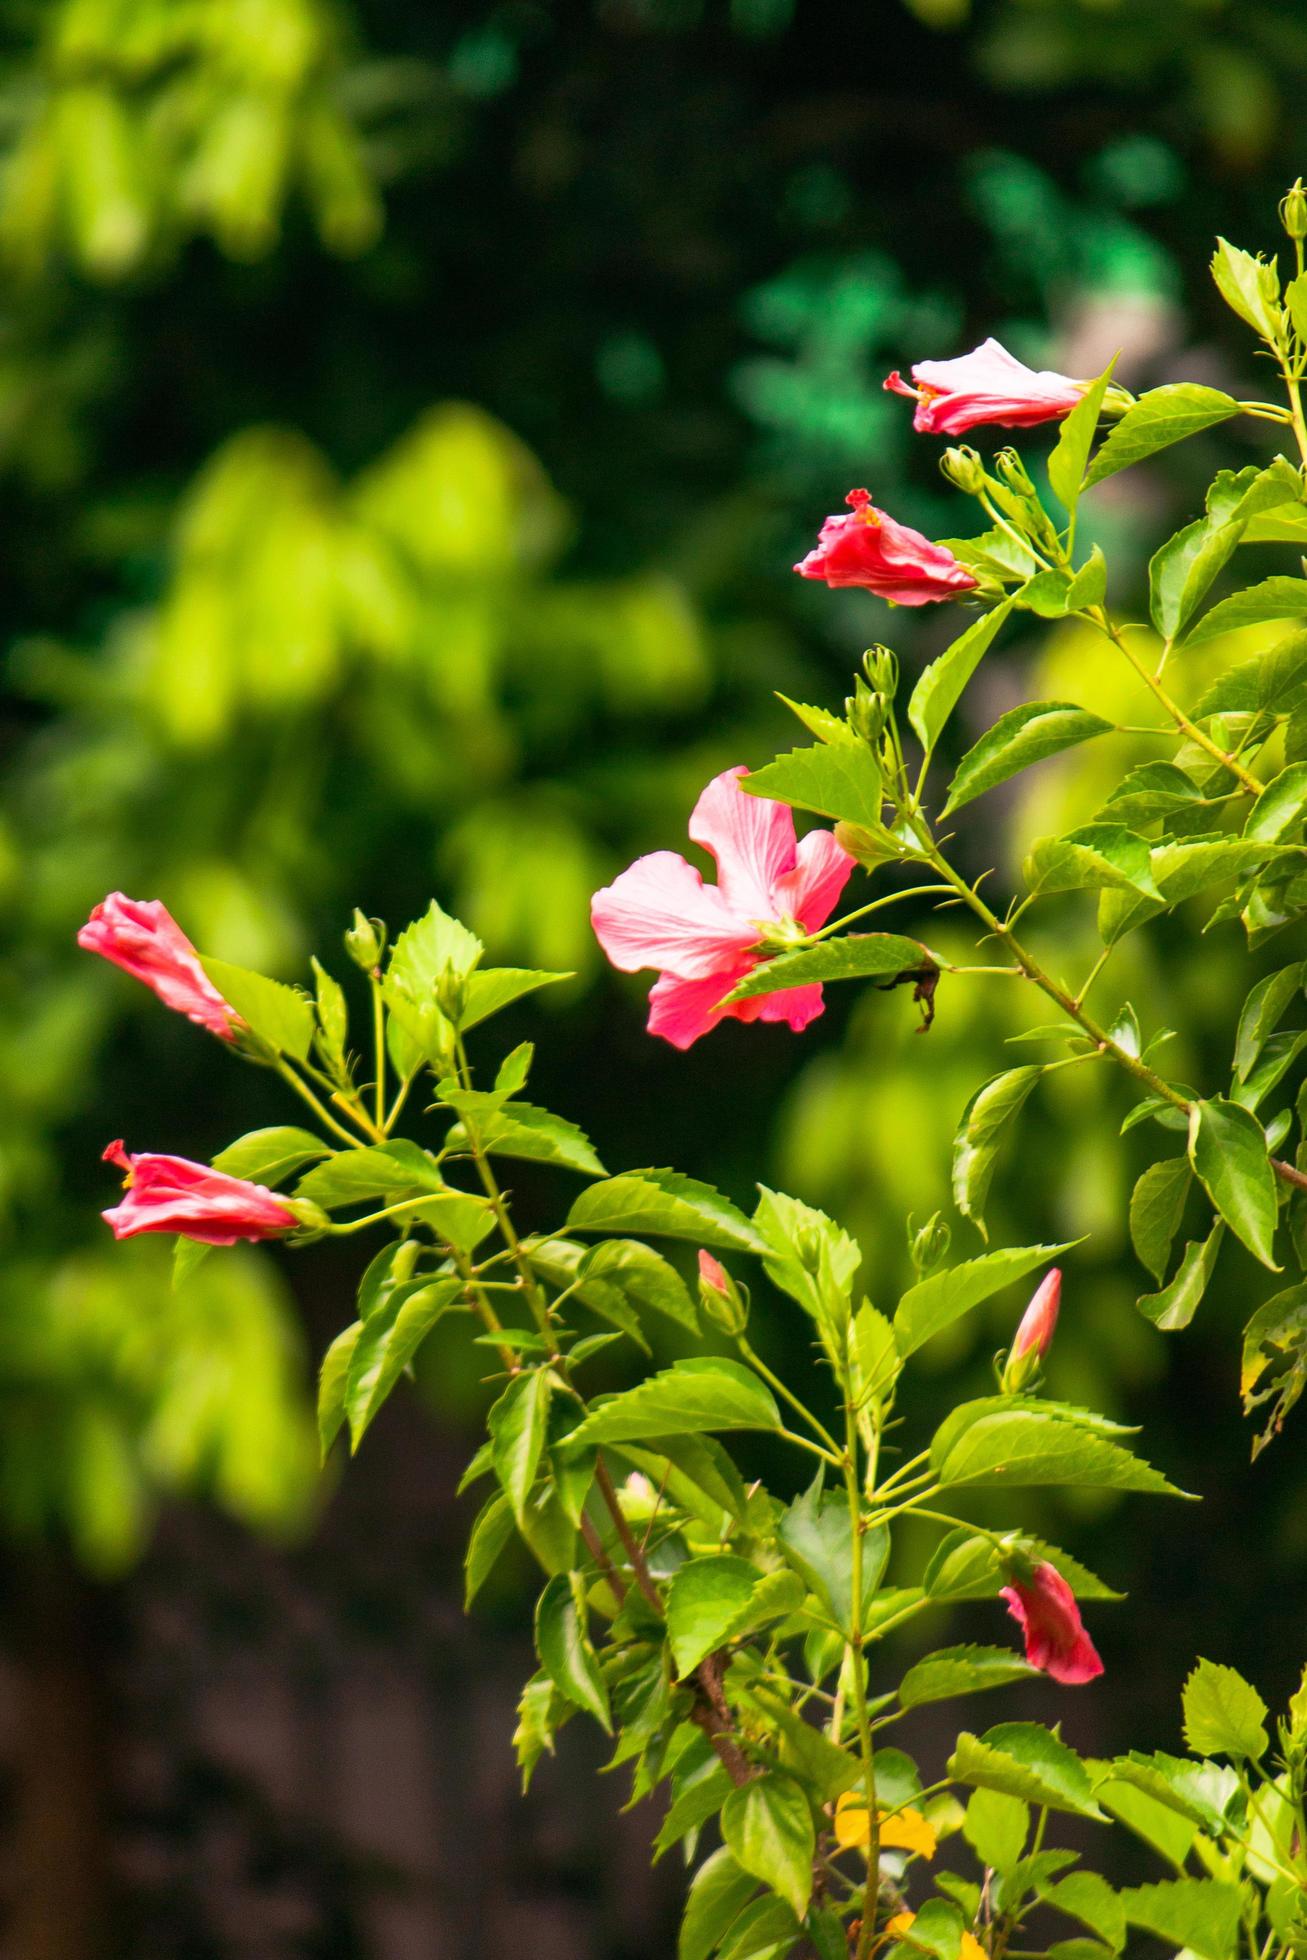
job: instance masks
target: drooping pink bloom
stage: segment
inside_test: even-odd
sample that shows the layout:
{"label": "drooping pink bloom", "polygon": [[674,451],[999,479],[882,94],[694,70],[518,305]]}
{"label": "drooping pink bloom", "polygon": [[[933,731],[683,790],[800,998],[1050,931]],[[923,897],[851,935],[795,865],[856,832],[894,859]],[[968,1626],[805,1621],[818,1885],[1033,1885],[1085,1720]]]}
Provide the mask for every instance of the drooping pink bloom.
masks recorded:
{"label": "drooping pink bloom", "polygon": [[817,546],[793,569],[805,578],[825,580],[830,587],[862,587],[895,604],[913,606],[949,599],[975,587],[978,580],[946,549],[876,508],[864,488],[848,493],[849,515],[830,515],[822,525]]}
{"label": "drooping pink bloom", "polygon": [[912,366],[912,387],[895,370],[884,381],[885,389],[916,400],[914,428],[920,432],[957,436],[979,425],[992,424],[1010,428],[1027,428],[1064,417],[1074,408],[1089,384],[1049,371],[1034,371],[1022,363],[991,337],[967,355],[945,361],[925,361]]}
{"label": "drooping pink bloom", "polygon": [[726,1016],[743,1021],[785,1021],[797,1032],[823,1011],[821,984],[789,988],[724,1007],[719,1003],[768,951],[777,951],[776,926],[791,926],[796,938],[826,923],[855,864],[829,831],[814,830],[797,843],[792,813],[787,805],[746,794],[738,785],[747,770],[741,765],[714,778],[701,795],[690,820],[689,835],[716,859],[719,883],[714,888],[679,854],[663,850],[640,858],[592,898],[591,922],[607,958],[622,972],[653,968],[661,974],[650,994],[648,1030],[685,1050]]}
{"label": "drooping pink bloom", "polygon": [[241,1240],[261,1240],[290,1231],[300,1223],[293,1209],[267,1188],[176,1156],[146,1153],[128,1154],[120,1139],[107,1147],[102,1157],[126,1171],[124,1201],[102,1214],[119,1240],[147,1232],[175,1234],[215,1246],[230,1246]]}
{"label": "drooping pink bloom", "polygon": [[1054,1267],[1047,1274],[1033,1296],[1019,1324],[1010,1357],[1017,1362],[1032,1353],[1039,1361],[1045,1357],[1051,1344],[1058,1319],[1062,1275],[1060,1269]]}
{"label": "drooping pink bloom", "polygon": [[1011,1585],[1002,1589],[1001,1597],[1007,1602],[1010,1614],[1024,1630],[1027,1661],[1064,1685],[1081,1685],[1103,1673],[1103,1664],[1084,1627],[1073,1591],[1053,1566],[1046,1562],[1037,1565],[1028,1579],[1014,1577]]}
{"label": "drooping pink bloom", "polygon": [[96,906],[77,936],[79,947],[98,953],[146,984],[162,1002],[226,1041],[233,1039],[239,1018],[206,976],[195,948],[160,901],[135,901],[116,891]]}

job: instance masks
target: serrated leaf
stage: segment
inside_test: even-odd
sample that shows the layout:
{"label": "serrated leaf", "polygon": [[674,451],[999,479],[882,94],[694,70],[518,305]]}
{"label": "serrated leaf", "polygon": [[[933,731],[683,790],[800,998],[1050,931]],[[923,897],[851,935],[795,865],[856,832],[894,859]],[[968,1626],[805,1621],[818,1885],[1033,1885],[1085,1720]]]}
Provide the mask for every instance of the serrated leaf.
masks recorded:
{"label": "serrated leaf", "polygon": [[502,1491],[496,1491],[482,1508],[471,1529],[465,1561],[465,1581],[464,1608],[468,1611],[486,1579],[513,1535],[513,1514],[508,1498]]}
{"label": "serrated leaf", "polygon": [[328,1349],[321,1366],[317,1399],[317,1419],[321,1460],[325,1461],[345,1419],[345,1388],[354,1347],[362,1330],[362,1323],[356,1321],[336,1336]]}
{"label": "serrated leaf", "polygon": [[913,1664],[903,1676],[898,1690],[901,1707],[908,1708],[1014,1683],[1034,1676],[1036,1671],[1009,1649],[971,1645],[962,1645],[940,1650]]}
{"label": "serrated leaf", "polygon": [[[853,1539],[847,1499],[843,1492],[824,1492],[821,1470],[811,1484],[776,1520],[776,1534],[782,1553],[848,1639],[853,1635]],[[860,1623],[865,1628],[869,1606],[878,1589],[888,1562],[891,1541],[888,1528],[882,1524],[865,1531],[862,1540],[862,1593]]]}
{"label": "serrated leaf", "polygon": [[954,1426],[962,1411],[955,1411],[937,1433],[931,1459],[940,1482],[951,1487],[982,1482],[1018,1487],[1067,1485],[1183,1495],[1159,1472],[1108,1437],[1074,1422],[1026,1407],[986,1410],[960,1430]]}
{"label": "serrated leaf", "polygon": [[1234,1668],[1200,1658],[1184,1685],[1183,1698],[1185,1739],[1192,1751],[1201,1756],[1217,1754],[1259,1762],[1269,1745],[1265,1723],[1269,1712],[1260,1695]]}
{"label": "serrated leaf", "polygon": [[1277,265],[1234,246],[1219,235],[1211,263],[1211,273],[1218,290],[1232,310],[1270,344],[1275,345],[1281,330],[1279,301],[1280,285]]}
{"label": "serrated leaf", "polygon": [[460,1024],[465,1031],[495,1014],[525,995],[544,987],[558,984],[576,977],[572,972],[558,972],[504,967],[477,970],[468,978],[466,1001]]}
{"label": "serrated leaf", "polygon": [[1130,1924],[1140,1926],[1165,1941],[1204,1960],[1232,1960],[1240,1926],[1241,1898],[1239,1887],[1212,1879],[1183,1878],[1125,1889],[1118,1895]]}
{"label": "serrated leaf", "polygon": [[728,1002],[757,997],[792,987],[820,982],[886,977],[909,973],[932,975],[938,970],[934,958],[921,942],[890,933],[867,933],[835,937],[815,947],[778,955],[759,964],[723,998]]}
{"label": "serrated leaf", "polygon": [[815,1830],[808,1800],[798,1781],[771,1771],[732,1791],[722,1807],[721,1824],[724,1839],[739,1865],[767,1885],[783,1899],[799,1919],[806,1913],[812,1889]]}
{"label": "serrated leaf", "polygon": [[753,1219],[764,1245],[763,1264],[768,1276],[812,1317],[836,1366],[845,1352],[852,1313],[853,1284],[862,1262],[861,1250],[853,1238],[824,1213],[785,1194],[760,1185],[760,1200]]}
{"label": "serrated leaf", "polygon": [[688,1560],[675,1571],[665,1596],[668,1636],[679,1679],[691,1674],[704,1658],[736,1636],[737,1632],[750,1623],[750,1612],[759,1588],[767,1583],[765,1575],[745,1560],[724,1552]]}
{"label": "serrated leaf", "polygon": [[1201,721],[1215,714],[1255,714],[1263,712],[1288,713],[1307,699],[1307,632],[1298,629],[1271,649],[1224,671],[1199,698],[1192,713]]}
{"label": "serrated leaf", "polygon": [[1148,1794],[1151,1798],[1213,1834],[1219,1831],[1227,1806],[1239,1789],[1238,1775],[1233,1769],[1158,1752],[1147,1755],[1136,1751],[1117,1758],[1112,1766],[1115,1777]]}
{"label": "serrated leaf", "polygon": [[611,1711],[607,1691],[597,1658],[583,1623],[572,1574],[558,1573],[547,1582],[537,1605],[535,1623],[536,1650],[547,1673],[560,1693],[578,1707],[594,1716],[608,1734],[612,1733]]}
{"label": "serrated leaf", "polygon": [[1155,881],[1148,841],[1124,825],[1097,823],[1077,828],[1063,836],[1045,838],[1035,843],[1022,871],[1031,893],[1047,894],[1085,889],[1125,889],[1157,901],[1163,897]]}
{"label": "serrated leaf", "polygon": [[1102,816],[1132,824],[1170,816],[1202,804],[1204,800],[1202,789],[1174,763],[1153,762],[1138,766],[1127,774],[1111,793],[1103,806]]}
{"label": "serrated leaf", "polygon": [[962,1830],[965,1838],[975,1851],[982,1864],[1002,1874],[1014,1867],[1020,1859],[1029,1834],[1030,1812],[1028,1804],[1020,1798],[982,1787],[974,1791],[968,1801]]}
{"label": "serrated leaf", "polygon": [[540,1463],[547,1432],[552,1385],[550,1369],[542,1367],[515,1376],[490,1411],[488,1419],[494,1467],[500,1483],[512,1506],[515,1519],[521,1522]]}
{"label": "serrated leaf", "polygon": [[[1256,1310],[1245,1328],[1241,1364],[1241,1391],[1245,1415],[1269,1400],[1273,1401],[1269,1423],[1254,1447],[1254,1457],[1278,1434],[1286,1417],[1307,1387],[1307,1283],[1300,1283],[1276,1294]],[[1270,1370],[1274,1370],[1264,1386],[1259,1386]]]}
{"label": "serrated leaf", "polygon": [[1253,806],[1244,825],[1243,836],[1253,841],[1277,843],[1300,825],[1307,805],[1307,763],[1300,762],[1289,765],[1267,784]]}
{"label": "serrated leaf", "polygon": [[1073,519],[1084,482],[1086,470],[1103,402],[1115,365],[1115,357],[1104,372],[1086,389],[1079,402],[1063,420],[1057,441],[1048,458],[1047,467],[1049,481],[1054,493]]}
{"label": "serrated leaf", "polygon": [[1013,601],[1010,597],[964,629],[943,653],[926,667],[917,680],[908,704],[908,721],[925,751],[931,752],[976,669],[1012,610]]}
{"label": "serrated leaf", "polygon": [[309,1170],[296,1186],[295,1196],[313,1201],[328,1210],[377,1198],[402,1198],[409,1195],[443,1192],[446,1185],[436,1165],[419,1147],[399,1137],[383,1147],[378,1145],[339,1151]]}
{"label": "serrated leaf", "polygon": [[830,817],[876,828],[879,824],[883,799],[882,779],[874,757],[865,743],[854,746],[823,744],[791,751],[739,780],[741,790]]}
{"label": "serrated leaf", "polygon": [[1040,1884],[1037,1888],[1040,1898],[1061,1912],[1076,1919],[1099,1935],[1111,1952],[1118,1952],[1124,1943],[1126,1928],[1125,1910],[1113,1888],[1098,1873],[1076,1872],[1051,1883]]}
{"label": "serrated leaf", "polygon": [[581,1262],[579,1295],[585,1300],[597,1284],[617,1291],[638,1315],[652,1310],[697,1335],[699,1317],[684,1281],[670,1263],[651,1248],[633,1239],[606,1240],[588,1249]]}
{"label": "serrated leaf", "polygon": [[1075,1241],[1057,1245],[1003,1248],[929,1276],[912,1287],[901,1297],[893,1318],[895,1339],[900,1355],[906,1358],[927,1340],[992,1295],[1069,1250]]}
{"label": "serrated leaf", "polygon": [[427,1335],[459,1299],[463,1291],[462,1280],[448,1279],[428,1282],[414,1282],[394,1288],[378,1308],[366,1316],[351,1358],[345,1401],[353,1449],[357,1449],[370,1424]]}
{"label": "serrated leaf", "polygon": [[1144,393],[1112,428],[1088,470],[1086,487],[1091,487],[1121,469],[1140,462],[1171,445],[1230,418],[1239,412],[1238,402],[1222,391],[1188,383],[1166,385]]}
{"label": "serrated leaf", "polygon": [[348,1032],[348,1013],[345,995],[341,985],[313,956],[311,962],[316,988],[316,1008],[320,1043],[323,1051],[337,1067],[342,1066]]}
{"label": "serrated leaf", "polygon": [[701,1246],[748,1251],[761,1250],[759,1234],[744,1214],[709,1185],[671,1170],[651,1169],[623,1173],[589,1187],[573,1203],[564,1229],[620,1234],[648,1234],[684,1239]]}
{"label": "serrated leaf", "polygon": [[1203,615],[1185,637],[1185,643],[1191,651],[1229,631],[1274,620],[1307,615],[1307,579],[1281,575],[1274,575],[1219,602]]}
{"label": "serrated leaf", "polygon": [[943,814],[945,816],[1028,767],[1111,730],[1114,725],[1091,711],[1070,703],[1045,701],[1025,704],[1004,714],[964,756],[951,783]]}
{"label": "serrated leaf", "polygon": [[1022,1799],[1027,1802],[1101,1821],[1102,1813],[1094,1799],[1088,1774],[1078,1756],[1046,1729],[1034,1723],[1008,1723],[990,1729],[982,1738],[963,1731],[948,1765],[948,1774],[959,1781]]}
{"label": "serrated leaf", "polygon": [[[942,1599],[994,1599],[1008,1579],[1007,1569],[991,1538],[972,1533],[968,1527],[958,1527],[939,1543],[927,1566],[922,1584],[928,1597]],[[1043,1540],[1023,1535],[1013,1540],[1013,1551],[1033,1565],[1051,1563],[1080,1599],[1118,1599],[1122,1597],[1078,1561]]]}
{"label": "serrated leaf", "polygon": [[682,1361],[646,1379],[633,1388],[593,1404],[589,1414],[568,1439],[568,1447],[592,1446],[666,1436],[745,1429],[776,1430],[782,1426],[776,1403],[762,1383],[741,1364],[715,1357]]}
{"label": "serrated leaf", "polygon": [[677,1960],[709,1960],[756,1891],[757,1880],[740,1867],[727,1847],[722,1846],[709,1857],[696,1873],[687,1898],[678,1941]]}
{"label": "serrated leaf", "polygon": [[953,1197],[959,1211],[974,1222],[984,1238],[988,1236],[982,1218],[1004,1131],[1012,1123],[1044,1070],[1041,1065],[1031,1064],[1008,1070],[984,1083],[967,1103],[953,1141],[951,1177]]}
{"label": "serrated leaf", "polygon": [[452,1128],[446,1141],[454,1151],[467,1146],[470,1125],[479,1143],[488,1154],[550,1163],[594,1177],[605,1176],[604,1168],[585,1133],[576,1124],[547,1110],[523,1101],[502,1102],[500,1092],[463,1091],[450,1100],[464,1119]]}
{"label": "serrated leaf", "polygon": [[1155,553],[1149,565],[1151,618],[1159,634],[1167,641],[1182,633],[1241,540],[1244,528],[1241,523],[1221,521],[1209,515],[1184,527]]}
{"label": "serrated leaf", "polygon": [[1136,1182],[1130,1200],[1129,1227],[1132,1244],[1140,1261],[1160,1285],[1164,1282],[1172,1244],[1180,1225],[1193,1176],[1186,1157],[1158,1161],[1148,1168]]}
{"label": "serrated leaf", "polygon": [[200,961],[207,976],[239,1018],[270,1047],[299,1061],[307,1059],[314,1034],[315,1014],[309,998],[298,989],[222,961],[205,957]]}
{"label": "serrated leaf", "polygon": [[1250,1112],[1221,1098],[1194,1103],[1189,1124],[1189,1159],[1218,1213],[1255,1256],[1271,1270],[1278,1271],[1272,1251],[1277,1219],[1277,1190],[1261,1125]]}
{"label": "serrated leaf", "polygon": [[1303,989],[1304,962],[1298,961],[1263,977],[1248,993],[1241,1010],[1234,1051],[1234,1072],[1239,1079],[1245,1078],[1255,1065],[1267,1040],[1292,1002]]}
{"label": "serrated leaf", "polygon": [[1186,1242],[1179,1268],[1170,1283],[1157,1293],[1141,1296],[1136,1303],[1139,1311],[1162,1331],[1179,1331],[1189,1324],[1205,1293],[1213,1272],[1225,1229],[1219,1219],[1205,1240]]}
{"label": "serrated leaf", "polygon": [[248,1133],[218,1153],[212,1160],[213,1168],[228,1175],[267,1185],[274,1185],[305,1164],[331,1155],[330,1147],[315,1135],[295,1126],[273,1126]]}

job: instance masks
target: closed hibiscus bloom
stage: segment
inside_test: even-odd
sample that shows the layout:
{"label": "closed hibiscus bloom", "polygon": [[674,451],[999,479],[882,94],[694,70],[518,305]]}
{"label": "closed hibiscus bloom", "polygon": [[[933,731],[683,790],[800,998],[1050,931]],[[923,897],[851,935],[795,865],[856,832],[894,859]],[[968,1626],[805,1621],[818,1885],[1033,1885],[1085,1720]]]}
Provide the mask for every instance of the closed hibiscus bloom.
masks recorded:
{"label": "closed hibiscus bloom", "polygon": [[288,1204],[267,1188],[176,1156],[149,1153],[129,1154],[120,1139],[107,1147],[102,1156],[125,1170],[125,1197],[119,1205],[102,1213],[118,1239],[149,1233],[173,1234],[218,1247],[265,1239],[291,1231],[301,1222]]}
{"label": "closed hibiscus bloom", "polygon": [[946,547],[931,542],[917,531],[875,508],[866,489],[855,489],[848,494],[849,515],[830,515],[822,525],[817,546],[793,569],[802,577],[824,580],[830,587],[861,587],[893,603],[912,607],[953,598],[976,587],[977,581]]}
{"label": "closed hibiscus bloom", "polygon": [[957,436],[984,424],[1025,429],[1065,417],[1075,407],[1089,384],[1051,371],[1034,371],[1011,355],[997,340],[990,338],[968,354],[948,361],[924,361],[911,367],[912,386],[895,370],[885,379],[884,388],[916,401],[913,426],[919,432]]}
{"label": "closed hibiscus bloom", "polygon": [[747,771],[742,765],[717,776],[701,795],[690,820],[689,835],[716,858],[718,886],[706,885],[699,871],[678,854],[663,850],[640,858],[592,899],[592,926],[607,957],[622,972],[655,968],[661,975],[651,991],[648,1030],[685,1050],[726,1016],[744,1021],[785,1021],[797,1032],[824,1010],[821,984],[794,987],[724,1006],[723,999],[769,953],[817,929],[830,917],[855,863],[828,830],[814,830],[797,843],[791,808],[773,800],[749,796],[738,784]]}
{"label": "closed hibiscus bloom", "polygon": [[163,1003],[225,1040],[233,1040],[239,1018],[206,976],[195,948],[160,901],[137,901],[115,891],[98,904],[77,936],[79,946],[101,955],[148,986]]}
{"label": "closed hibiscus bloom", "polygon": [[1036,1565],[1028,1578],[1014,1577],[1012,1584],[1002,1590],[1001,1597],[1008,1603],[1009,1612],[1024,1630],[1027,1661],[1064,1685],[1081,1685],[1103,1673],[1103,1664],[1084,1626],[1072,1588],[1052,1565],[1046,1562]]}

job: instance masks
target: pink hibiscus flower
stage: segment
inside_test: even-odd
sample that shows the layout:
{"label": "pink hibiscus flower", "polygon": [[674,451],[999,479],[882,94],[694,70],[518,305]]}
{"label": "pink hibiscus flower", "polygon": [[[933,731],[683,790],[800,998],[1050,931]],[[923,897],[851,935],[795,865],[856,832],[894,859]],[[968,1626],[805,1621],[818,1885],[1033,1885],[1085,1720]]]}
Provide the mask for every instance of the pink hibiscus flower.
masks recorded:
{"label": "pink hibiscus flower", "polygon": [[801,577],[824,580],[831,587],[861,587],[892,603],[911,607],[951,599],[976,587],[977,580],[946,547],[929,541],[924,535],[875,508],[866,489],[854,489],[846,497],[849,513],[828,516],[820,529],[818,544],[793,568]]}
{"label": "pink hibiscus flower", "polygon": [[1050,1563],[1038,1563],[1028,1579],[1017,1578],[1001,1592],[1011,1615],[1024,1630],[1027,1661],[1064,1685],[1081,1685],[1103,1674],[1103,1664],[1085,1628],[1071,1587]]}
{"label": "pink hibiscus flower", "polygon": [[685,1050],[723,1019],[785,1021],[798,1032],[823,1011],[822,986],[812,983],[722,1007],[723,997],[765,957],[783,946],[787,929],[796,940],[827,922],[855,864],[829,831],[816,830],[797,843],[792,812],[786,804],[745,794],[738,780],[749,772],[742,765],[715,777],[700,797],[689,823],[689,836],[716,859],[719,883],[713,888],[681,855],[664,850],[642,857],[593,897],[591,915],[596,936],[612,964],[625,973],[652,967],[661,975],[650,993],[649,1031]]}
{"label": "pink hibiscus flower", "polygon": [[1065,417],[1078,402],[1089,384],[1051,371],[1034,371],[1015,358],[996,339],[990,338],[968,354],[948,361],[923,361],[910,369],[914,386],[904,382],[898,370],[889,374],[883,388],[915,400],[914,427],[918,432],[957,435],[987,423],[1010,428],[1026,428]]}

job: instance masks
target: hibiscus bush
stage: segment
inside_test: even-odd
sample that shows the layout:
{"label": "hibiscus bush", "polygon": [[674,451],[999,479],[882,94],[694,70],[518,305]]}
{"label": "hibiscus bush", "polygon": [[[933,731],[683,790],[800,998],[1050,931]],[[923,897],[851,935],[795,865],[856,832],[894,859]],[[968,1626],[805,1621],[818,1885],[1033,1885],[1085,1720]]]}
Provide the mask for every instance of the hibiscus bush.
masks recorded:
{"label": "hibiscus bush", "polygon": [[[1036,1056],[982,1080],[959,1117],[951,1192],[963,1248],[940,1211],[908,1230],[912,1281],[893,1302],[864,1296],[864,1251],[832,1217],[766,1186],[751,1213],[674,1169],[608,1169],[574,1121],[527,1098],[534,1047],[494,1042],[493,1018],[565,975],[489,964],[476,934],[436,903],[397,935],[358,913],[344,939],[353,974],[316,962],[305,990],[200,954],[161,903],[110,895],[80,936],[243,1060],[279,1075],[300,1120],[244,1134],[207,1164],[109,1145],[127,1188],[105,1216],[116,1235],[175,1234],[179,1271],[235,1242],[368,1235],[356,1314],[325,1355],[318,1405],[322,1449],[358,1448],[434,1328],[454,1322],[485,1366],[486,1436],[464,1479],[485,1492],[466,1550],[469,1605],[516,1535],[543,1572],[515,1746],[526,1780],[574,1716],[600,1725],[636,1799],[663,1795],[655,1855],[680,1847],[692,1867],[679,1960],[864,1959],[874,1953],[1111,1960],[1133,1930],[1201,1960],[1269,1959],[1307,1946],[1307,1687],[1277,1722],[1241,1673],[1200,1659],[1182,1691],[1188,1757],[1153,1752],[1090,1761],[1060,1736],[1057,1697],[1103,1673],[1086,1621],[1117,1598],[1107,1580],[1027,1529],[1016,1492],[1047,1487],[1173,1501],[1188,1497],[1135,1448],[1132,1430],[1057,1395],[1055,1333],[1069,1244],[988,1246],[983,1218],[1007,1134],[1050,1071],[1109,1063],[1131,1080],[1160,1151],[1131,1198],[1132,1239],[1157,1288],[1139,1303],[1158,1328],[1181,1328],[1196,1310],[1227,1230],[1269,1272],[1307,1259],[1307,1124],[1295,1070],[1307,1033],[1287,1026],[1307,965],[1259,957],[1307,903],[1307,630],[1222,665],[1227,632],[1307,616],[1307,577],[1277,571],[1238,585],[1238,551],[1306,541],[1307,195],[1296,185],[1282,205],[1293,271],[1220,243],[1216,283],[1277,366],[1285,400],[1249,401],[1187,382],[1133,397],[1113,382],[1030,372],[995,343],[888,378],[927,436],[1058,424],[1045,466],[950,448],[944,472],[981,505],[986,528],[971,539],[931,542],[854,491],[797,571],[899,604],[965,609],[959,632],[906,690],[889,647],[869,650],[844,708],[790,703],[811,740],[760,768],[719,774],[695,804],[688,835],[716,861],[715,885],[675,851],[643,857],[594,896],[593,929],[617,968],[655,970],[648,1029],[684,1049],[726,1018],[807,1026],[835,980],[908,990],[924,1033],[962,979],[1037,988],[1058,1018],[1035,1031]],[[1194,899],[1204,928],[1241,928],[1253,960],[1224,1085],[1192,1085],[1167,1071],[1163,1003],[1141,999],[1100,1019],[1088,1001],[1122,939]],[[1104,554],[1079,531],[1081,497],[1124,468],[1241,413],[1288,434],[1299,454],[1217,474],[1202,513],[1154,553],[1147,623],[1116,617]],[[1135,674],[1152,716],[1141,731],[1060,699],[1013,706],[945,772],[934,764],[970,680],[1017,613],[1084,621]],[[1049,756],[1140,733],[1162,747],[1123,774],[1092,821],[1029,843],[1021,895],[991,902],[970,863],[985,837],[961,811]],[[988,1392],[923,1428],[911,1377],[919,1356],[982,1303],[1003,1299],[1014,1329]],[[1257,1307],[1245,1339],[1243,1391],[1278,1430],[1307,1377],[1307,1285],[1295,1283]],[[800,1394],[751,1335],[750,1282],[755,1266],[804,1319],[825,1388]],[[976,922],[976,960],[889,931],[852,930],[881,908],[925,894]],[[942,1750],[935,1707],[1042,1677],[1047,1720],[965,1720]],[[1093,1830],[1115,1824],[1143,1841],[1156,1874],[1123,1888],[1098,1873]],[[1063,976],[1058,920],[1093,897],[1102,950],[1075,981]],[[989,1639],[922,1650],[920,1633],[964,1602],[990,1602]],[[525,1221],[503,1179],[516,1159],[558,1197]],[[875,894],[831,918],[857,873],[876,879]],[[834,821],[796,837],[795,809]],[[681,1358],[655,1364],[654,1328]]]}

